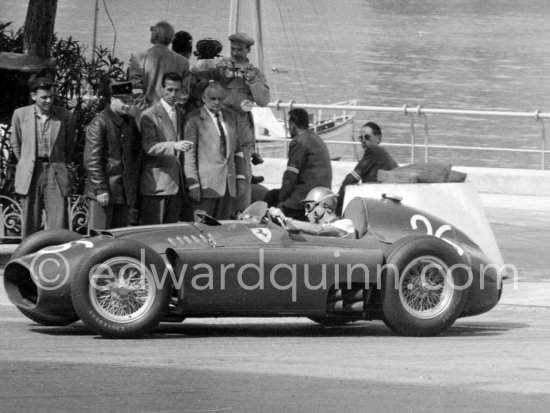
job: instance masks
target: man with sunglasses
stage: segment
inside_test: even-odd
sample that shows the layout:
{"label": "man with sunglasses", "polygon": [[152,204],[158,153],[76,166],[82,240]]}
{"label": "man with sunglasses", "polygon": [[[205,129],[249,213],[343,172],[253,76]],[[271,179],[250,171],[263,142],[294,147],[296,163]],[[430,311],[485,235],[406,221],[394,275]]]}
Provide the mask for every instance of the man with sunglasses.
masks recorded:
{"label": "man with sunglasses", "polygon": [[303,201],[305,204],[305,212],[308,222],[301,221],[286,217],[282,211],[275,207],[269,208],[268,213],[269,217],[281,223],[290,232],[300,232],[313,235],[347,238],[355,238],[355,230],[353,222],[350,219],[340,218],[335,212],[337,204],[337,195],[333,193],[330,189],[323,187],[316,187],[311,190]]}
{"label": "man with sunglasses", "polygon": [[338,195],[339,202],[336,211],[340,214],[345,192],[346,185],[356,184],[360,182],[367,183],[377,182],[377,175],[379,170],[384,170],[389,171],[399,166],[389,153],[380,145],[382,138],[381,128],[375,122],[367,122],[361,129],[362,134],[358,137],[364,150],[363,158],[359,161],[353,171],[346,176],[340,188]]}
{"label": "man with sunglasses", "polygon": [[132,100],[132,84],[128,81],[110,83],[110,104],[92,120],[87,129],[83,162],[87,175],[85,194],[88,200],[88,229],[105,229],[128,226],[130,217],[130,208],[134,207],[137,197],[140,172],[141,152],[141,138],[135,119],[128,114]]}

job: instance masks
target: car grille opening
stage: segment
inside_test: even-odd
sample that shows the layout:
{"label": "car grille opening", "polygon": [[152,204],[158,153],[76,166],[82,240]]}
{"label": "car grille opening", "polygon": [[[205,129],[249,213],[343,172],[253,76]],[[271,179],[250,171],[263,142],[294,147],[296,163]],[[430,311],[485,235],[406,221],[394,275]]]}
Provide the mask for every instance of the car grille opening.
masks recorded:
{"label": "car grille opening", "polygon": [[36,285],[32,278],[29,270],[24,266],[18,263],[13,262],[6,267],[4,275],[5,289],[11,301],[17,305],[36,305],[38,297],[38,290]]}

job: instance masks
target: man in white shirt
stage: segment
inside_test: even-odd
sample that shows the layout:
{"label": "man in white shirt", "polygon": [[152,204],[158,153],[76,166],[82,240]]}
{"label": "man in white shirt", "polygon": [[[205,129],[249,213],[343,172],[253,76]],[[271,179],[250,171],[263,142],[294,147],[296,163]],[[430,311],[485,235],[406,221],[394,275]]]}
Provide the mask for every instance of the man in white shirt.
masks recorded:
{"label": "man in white shirt", "polygon": [[182,80],[180,74],[169,72],[162,76],[162,96],[161,100],[143,112],[141,118],[142,147],[144,155],[140,182],[141,200],[141,218],[142,224],[160,224],[177,222],[180,217],[180,213],[183,185],[183,173],[180,154],[191,149],[194,143],[183,139],[183,133],[184,115],[182,110],[177,107],[176,102],[182,86]]}
{"label": "man in white shirt", "polygon": [[246,168],[240,139],[243,134],[242,126],[232,111],[222,108],[226,93],[223,87],[216,81],[208,85],[203,94],[204,106],[190,113],[187,118],[185,129],[186,139],[193,143],[195,150],[185,152],[185,174],[190,198],[196,201],[196,210],[200,210],[217,219],[228,219],[232,216],[236,209],[235,201],[238,196],[243,194],[245,187],[245,174]]}
{"label": "man in white shirt", "polygon": [[271,218],[282,222],[289,232],[301,232],[312,235],[325,236],[348,238],[355,238],[355,230],[353,222],[349,219],[341,218],[336,215],[335,211],[337,203],[337,195],[333,193],[330,189],[323,187],[316,187],[311,190],[303,201],[305,204],[305,214],[309,222],[301,221],[286,217],[280,209],[272,207],[268,210],[268,214]]}

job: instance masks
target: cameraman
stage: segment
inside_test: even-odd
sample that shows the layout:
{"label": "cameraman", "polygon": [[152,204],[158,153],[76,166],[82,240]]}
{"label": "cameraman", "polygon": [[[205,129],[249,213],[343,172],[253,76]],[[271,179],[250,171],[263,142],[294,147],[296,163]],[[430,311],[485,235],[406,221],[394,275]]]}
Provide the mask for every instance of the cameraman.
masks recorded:
{"label": "cameraman", "polygon": [[[229,36],[231,51],[231,58],[219,66],[217,74],[219,82],[226,89],[226,97],[224,101],[224,107],[234,112],[245,135],[240,138],[246,166],[245,175],[245,194],[237,199],[237,210],[244,210],[251,202],[251,179],[252,175],[250,162],[255,152],[255,130],[251,110],[254,103],[262,107],[268,106],[270,98],[269,87],[265,76],[261,70],[249,63],[248,55],[255,40],[246,33],[239,32]],[[255,163],[261,163],[261,159],[256,155]]]}

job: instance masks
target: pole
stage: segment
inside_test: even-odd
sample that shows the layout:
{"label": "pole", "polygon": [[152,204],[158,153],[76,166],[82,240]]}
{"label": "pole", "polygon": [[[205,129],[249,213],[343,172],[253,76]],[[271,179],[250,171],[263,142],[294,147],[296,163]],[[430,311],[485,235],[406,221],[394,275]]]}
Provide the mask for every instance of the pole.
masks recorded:
{"label": "pole", "polygon": [[252,13],[253,27],[256,40],[257,65],[260,70],[264,73],[264,63],[263,42],[261,13],[261,9],[260,0],[252,0],[251,5],[252,9]]}
{"label": "pole", "polygon": [[237,32],[239,23],[238,19],[239,9],[239,0],[231,0],[230,6],[229,21],[229,35],[230,35]]}
{"label": "pole", "polygon": [[96,46],[97,33],[98,17],[98,12],[99,8],[98,3],[99,0],[95,0],[94,19],[93,33],[92,50],[92,59],[95,52]]}

